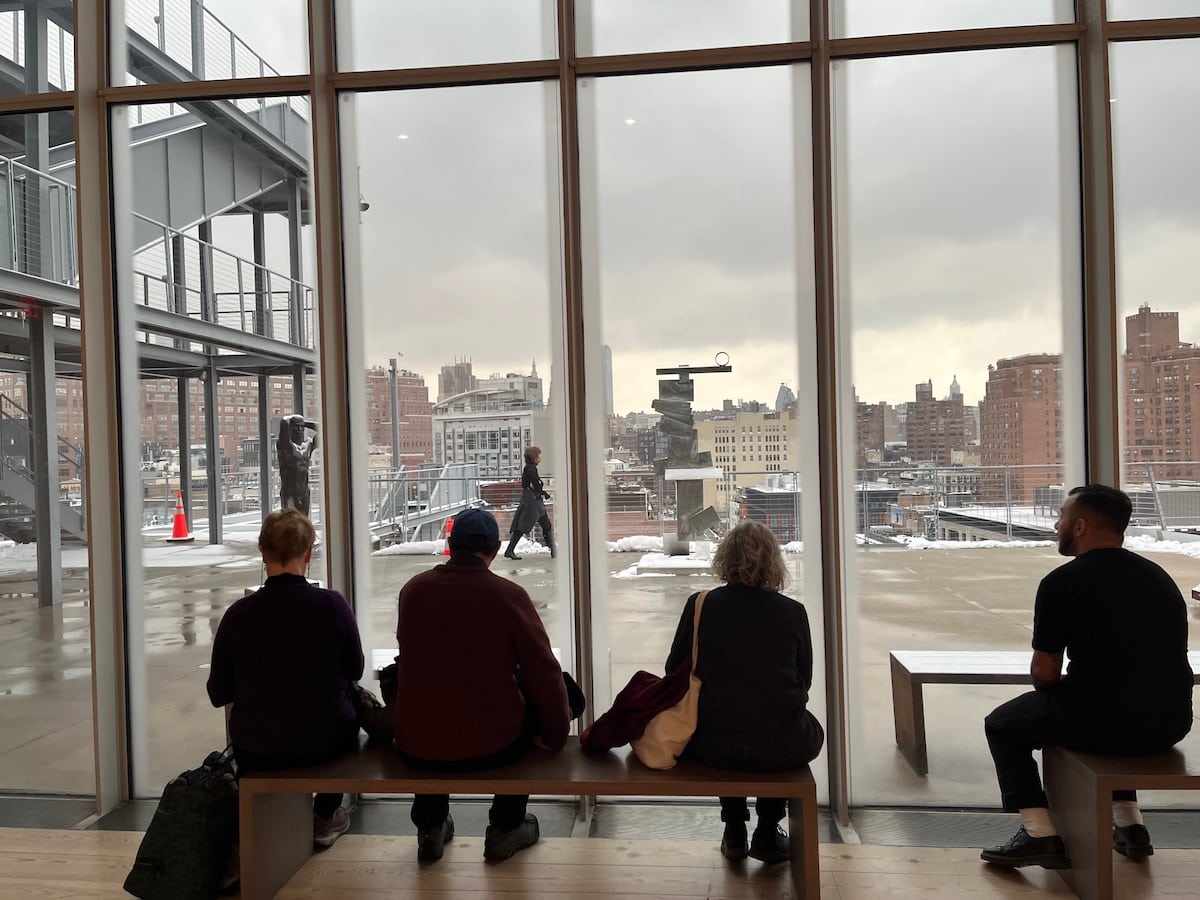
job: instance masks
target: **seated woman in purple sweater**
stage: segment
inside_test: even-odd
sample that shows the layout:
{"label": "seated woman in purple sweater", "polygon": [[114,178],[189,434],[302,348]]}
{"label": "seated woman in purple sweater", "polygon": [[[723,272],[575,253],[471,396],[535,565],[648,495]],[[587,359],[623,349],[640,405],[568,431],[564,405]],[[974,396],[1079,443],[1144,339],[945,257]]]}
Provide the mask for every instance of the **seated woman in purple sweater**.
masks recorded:
{"label": "seated woman in purple sweater", "polygon": [[[358,726],[349,691],[364,672],[364,658],[355,616],[343,594],[311,585],[306,576],[316,535],[310,520],[296,509],[285,509],[269,513],[260,531],[259,546],[268,578],[257,593],[237,600],[226,612],[215,635],[207,691],[215,707],[233,703],[228,730],[241,772],[280,769],[319,763],[339,756],[357,746]],[[342,794],[317,794],[314,803],[314,845],[326,848],[349,829],[349,815],[341,805]]]}

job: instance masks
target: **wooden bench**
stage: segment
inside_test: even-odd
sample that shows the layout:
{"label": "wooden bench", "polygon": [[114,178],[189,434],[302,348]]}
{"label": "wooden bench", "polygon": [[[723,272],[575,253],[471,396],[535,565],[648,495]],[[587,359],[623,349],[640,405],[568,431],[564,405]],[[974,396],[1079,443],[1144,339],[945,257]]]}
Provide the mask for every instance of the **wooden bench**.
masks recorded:
{"label": "wooden bench", "polygon": [[[627,749],[598,756],[582,754],[574,737],[557,753],[535,750],[514,765],[475,772],[443,773],[407,768],[390,747],[368,748],[321,766],[242,776],[239,781],[241,896],[244,900],[270,900],[312,855],[312,792],[411,794],[415,793],[689,797],[758,796],[787,797],[792,878],[797,898],[819,898],[819,881],[816,784],[809,768],[780,773],[753,773],[719,770],[686,760],[668,772],[647,769]],[[415,865],[415,840],[410,850]]]}
{"label": "wooden bench", "polygon": [[[918,775],[928,774],[928,764],[923,699],[923,684],[1014,684],[1032,687],[1029,671],[1032,651],[956,651],[894,650],[889,653],[896,743],[902,754]],[[1200,651],[1192,651],[1188,654],[1196,683],[1200,683]]]}
{"label": "wooden bench", "polygon": [[1113,790],[1200,790],[1200,759],[1194,751],[1189,755],[1177,748],[1163,753],[1129,757],[1088,754],[1048,746],[1043,751],[1043,780],[1055,824],[1064,841],[1072,866],[1058,872],[1082,900],[1110,900],[1113,896],[1111,795]]}

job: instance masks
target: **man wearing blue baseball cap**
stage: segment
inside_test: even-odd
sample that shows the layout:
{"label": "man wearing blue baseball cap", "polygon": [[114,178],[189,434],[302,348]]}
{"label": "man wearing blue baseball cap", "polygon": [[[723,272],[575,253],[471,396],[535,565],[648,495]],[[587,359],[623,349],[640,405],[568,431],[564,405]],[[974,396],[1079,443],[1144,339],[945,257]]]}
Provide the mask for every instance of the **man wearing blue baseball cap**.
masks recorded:
{"label": "man wearing blue baseball cap", "polygon": [[[495,516],[484,510],[470,509],[456,516],[449,536],[450,560],[413,578],[399,591],[397,689],[394,707],[394,735],[400,755],[410,766],[446,771],[490,768],[516,761],[534,746],[557,751],[565,745],[569,728],[568,700],[561,669],[530,597],[522,587],[489,571],[501,545]],[[540,834],[537,818],[527,812],[528,795],[496,795],[491,806],[484,847],[485,860],[501,861],[536,842]],[[418,861],[436,862],[455,833],[447,795],[416,795],[410,815],[418,830]]]}

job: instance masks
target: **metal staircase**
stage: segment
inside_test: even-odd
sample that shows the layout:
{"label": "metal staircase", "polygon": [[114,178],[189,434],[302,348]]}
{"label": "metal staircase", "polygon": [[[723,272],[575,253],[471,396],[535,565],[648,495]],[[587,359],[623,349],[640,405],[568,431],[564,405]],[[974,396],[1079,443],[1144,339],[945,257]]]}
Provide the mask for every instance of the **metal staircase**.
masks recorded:
{"label": "metal staircase", "polygon": [[[6,395],[0,393],[0,443],[2,447],[2,461],[0,465],[0,534],[19,543],[31,541],[35,534],[33,519],[36,502],[34,473],[28,462],[33,458],[33,438],[29,412]],[[60,490],[60,523],[63,538],[86,542],[86,517],[82,502],[85,495],[83,449],[59,437],[57,443]]]}

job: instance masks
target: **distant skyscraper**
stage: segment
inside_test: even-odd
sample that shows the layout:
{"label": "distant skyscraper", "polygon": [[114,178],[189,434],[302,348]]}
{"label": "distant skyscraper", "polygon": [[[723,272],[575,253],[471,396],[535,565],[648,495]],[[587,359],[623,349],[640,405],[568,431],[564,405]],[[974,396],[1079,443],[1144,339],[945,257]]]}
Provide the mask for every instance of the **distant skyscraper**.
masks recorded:
{"label": "distant skyscraper", "polygon": [[601,349],[602,358],[601,359],[602,367],[604,398],[604,407],[605,415],[614,415],[613,380],[612,352],[610,345],[604,344]]}
{"label": "distant skyscraper", "polygon": [[775,400],[774,411],[779,412],[793,408],[796,403],[796,397],[794,393],[785,383],[781,383]]}
{"label": "distant skyscraper", "polygon": [[437,402],[441,402],[449,397],[476,389],[477,381],[472,372],[472,365],[469,360],[456,361],[448,366],[443,366],[438,376],[438,389]]}

